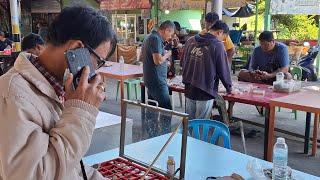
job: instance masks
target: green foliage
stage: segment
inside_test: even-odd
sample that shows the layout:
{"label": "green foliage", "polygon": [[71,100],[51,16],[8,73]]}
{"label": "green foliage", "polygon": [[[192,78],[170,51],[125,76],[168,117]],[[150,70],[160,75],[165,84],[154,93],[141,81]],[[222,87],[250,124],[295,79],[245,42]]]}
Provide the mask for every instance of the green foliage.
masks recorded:
{"label": "green foliage", "polygon": [[[272,15],[273,29],[280,31],[276,34],[278,39],[292,39],[299,40],[314,39],[318,39],[318,23],[315,17],[316,16],[298,15]],[[263,31],[264,27],[264,20],[265,4],[265,0],[259,0],[258,14],[258,31]],[[253,16],[248,19],[248,29],[253,30],[254,30],[255,18],[255,16]]]}
{"label": "green foliage", "polygon": [[313,39],[317,39],[318,33],[318,28],[316,24],[314,16],[307,17],[309,16],[305,15],[275,15],[271,18],[275,24],[276,29],[280,31],[277,35],[279,39],[293,39],[298,40]]}

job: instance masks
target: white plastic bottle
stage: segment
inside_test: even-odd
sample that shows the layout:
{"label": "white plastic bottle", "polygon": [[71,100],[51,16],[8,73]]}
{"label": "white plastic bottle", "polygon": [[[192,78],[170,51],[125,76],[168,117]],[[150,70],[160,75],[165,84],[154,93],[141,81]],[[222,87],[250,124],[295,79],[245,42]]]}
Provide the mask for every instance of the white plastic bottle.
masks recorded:
{"label": "white plastic bottle", "polygon": [[122,76],[124,73],[124,60],[123,56],[120,56],[119,60],[120,66],[120,70]]}
{"label": "white plastic bottle", "polygon": [[167,175],[170,180],[174,178],[175,168],[175,164],[174,157],[172,156],[168,156],[167,165]]}
{"label": "white plastic bottle", "polygon": [[272,179],[275,180],[287,180],[288,174],[287,168],[288,154],[288,148],[284,138],[279,137],[277,140],[276,144],[274,145],[273,154],[273,166]]}

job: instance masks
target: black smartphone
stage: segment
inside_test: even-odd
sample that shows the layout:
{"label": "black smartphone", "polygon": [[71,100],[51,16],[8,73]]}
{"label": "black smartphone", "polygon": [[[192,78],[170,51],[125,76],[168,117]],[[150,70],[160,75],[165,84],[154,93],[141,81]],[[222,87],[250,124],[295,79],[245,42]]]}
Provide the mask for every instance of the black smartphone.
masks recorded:
{"label": "black smartphone", "polygon": [[70,71],[73,75],[73,83],[74,89],[76,89],[78,85],[82,72],[82,71],[85,66],[89,66],[90,70],[89,76],[89,80],[90,80],[96,75],[94,67],[92,63],[90,53],[88,49],[86,48],[79,48],[75,49],[66,51],[65,55],[67,59],[67,63]]}

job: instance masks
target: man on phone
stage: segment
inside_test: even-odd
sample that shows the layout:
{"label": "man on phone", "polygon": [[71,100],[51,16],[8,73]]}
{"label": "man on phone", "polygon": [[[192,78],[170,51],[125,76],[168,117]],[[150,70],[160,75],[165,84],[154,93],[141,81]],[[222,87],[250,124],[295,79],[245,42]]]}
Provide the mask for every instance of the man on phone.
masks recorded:
{"label": "man on phone", "polygon": [[[153,30],[149,36],[144,40],[141,51],[141,55],[140,57],[143,62],[143,70],[145,86],[148,88],[148,99],[154,100],[158,102],[160,107],[168,109],[172,109],[169,95],[169,91],[167,83],[167,70],[168,58],[170,58],[172,54],[171,51],[165,51],[164,46],[164,42],[169,40],[172,36],[174,32],[175,26],[173,22],[169,21],[164,21],[160,26],[158,30]],[[170,129],[170,119],[166,117],[166,124],[168,124],[163,127],[166,129]]]}
{"label": "man on phone", "polygon": [[[45,50],[37,57],[27,53],[20,53],[13,67],[7,73],[0,77],[0,112],[1,116],[0,123],[0,179],[14,180],[19,179],[26,179],[30,180],[43,179],[83,180],[80,164],[81,159],[89,148],[98,112],[98,108],[105,98],[104,85],[100,74],[88,82],[89,67],[84,68],[77,88],[73,91],[72,87],[73,75],[65,73],[67,66],[67,60],[65,54],[68,50],[80,48],[87,46],[92,48],[98,56],[104,59],[110,55],[114,34],[111,25],[104,16],[93,9],[82,7],[70,7],[62,10],[60,14],[55,18],[50,26]],[[88,179],[103,179],[100,173],[91,168],[87,167],[86,172]],[[97,66],[97,56],[92,54],[91,59],[93,66]]]}

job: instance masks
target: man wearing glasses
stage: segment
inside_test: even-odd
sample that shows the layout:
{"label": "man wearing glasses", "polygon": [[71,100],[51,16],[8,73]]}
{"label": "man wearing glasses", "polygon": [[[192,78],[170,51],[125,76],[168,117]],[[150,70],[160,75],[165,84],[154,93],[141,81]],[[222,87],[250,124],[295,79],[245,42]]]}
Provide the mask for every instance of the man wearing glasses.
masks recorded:
{"label": "man wearing glasses", "polygon": [[[77,89],[72,90],[72,75],[65,73],[67,68],[67,60],[65,54],[68,50],[86,47],[91,53],[91,60],[95,68],[102,66],[105,59],[109,57],[112,52],[114,33],[111,25],[104,16],[92,9],[83,7],[71,7],[63,9],[50,26],[46,46],[42,53],[38,57],[27,53],[21,53],[17,59],[13,68],[0,78],[0,112],[1,116],[0,123],[0,179],[67,179],[78,180],[83,178],[84,170],[81,174],[80,160],[89,148],[98,112],[98,108],[105,97],[103,80],[100,75],[96,75],[92,80],[88,82],[89,70],[87,66],[83,71]],[[85,169],[88,179],[104,179],[97,171],[87,167]]]}

